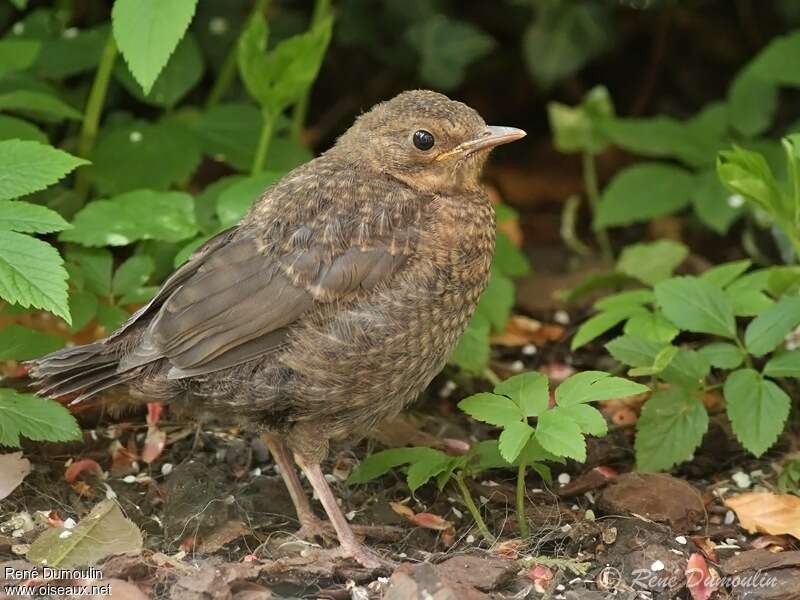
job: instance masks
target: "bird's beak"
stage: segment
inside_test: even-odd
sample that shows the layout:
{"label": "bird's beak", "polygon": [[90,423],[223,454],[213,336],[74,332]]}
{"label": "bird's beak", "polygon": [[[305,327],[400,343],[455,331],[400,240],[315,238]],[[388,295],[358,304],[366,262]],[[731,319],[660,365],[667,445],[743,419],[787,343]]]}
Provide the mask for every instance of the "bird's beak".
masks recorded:
{"label": "bird's beak", "polygon": [[515,141],[526,136],[526,132],[518,128],[499,126],[487,126],[481,134],[476,138],[460,144],[455,148],[436,157],[436,160],[441,160],[456,155],[465,155],[470,154],[476,151],[490,148]]}

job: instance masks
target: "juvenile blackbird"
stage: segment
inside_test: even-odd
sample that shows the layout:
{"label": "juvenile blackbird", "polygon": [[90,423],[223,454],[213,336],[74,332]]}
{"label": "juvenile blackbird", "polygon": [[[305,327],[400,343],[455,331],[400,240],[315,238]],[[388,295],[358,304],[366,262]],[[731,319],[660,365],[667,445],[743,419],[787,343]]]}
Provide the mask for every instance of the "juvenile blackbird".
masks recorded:
{"label": "juvenile blackbird", "polygon": [[125,385],[134,402],[161,401],[203,416],[262,430],[295,504],[303,535],[319,533],[320,527],[291,462],[291,455],[312,484],[339,538],[341,554],[373,568],[381,561],[357,541],[319,467],[331,440],[363,436],[380,421],[399,412],[419,395],[441,368],[469,320],[488,279],[495,240],[494,209],[478,182],[482,167],[492,147],[522,138],[526,133],[516,128],[487,126],[474,109],[432,91],[408,91],[363,113],[329,151],[297,168],[266,190],[240,223],[208,241],[168,278],[154,298],[115,332],[99,342],[55,352],[31,363],[30,372],[42,396],[55,397],[78,393],[75,403],[113,386]]}

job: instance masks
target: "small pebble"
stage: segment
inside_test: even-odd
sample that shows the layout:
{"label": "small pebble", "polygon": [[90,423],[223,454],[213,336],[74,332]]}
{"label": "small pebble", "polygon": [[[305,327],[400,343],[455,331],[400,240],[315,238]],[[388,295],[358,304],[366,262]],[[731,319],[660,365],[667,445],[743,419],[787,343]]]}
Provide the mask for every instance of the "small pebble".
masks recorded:
{"label": "small pebble", "polygon": [[730,510],[726,512],[724,519],[724,524],[726,525],[730,525],[734,523],[735,521],[735,513]]}
{"label": "small pebble", "polygon": [[758,470],[751,471],[750,474],[751,479],[759,479],[764,477],[764,471],[760,469],[756,469]]}
{"label": "small pebble", "polygon": [[79,33],[79,29],[75,27],[71,27],[63,31],[62,36],[65,39],[73,39],[77,37]]}
{"label": "small pebble", "polygon": [[453,392],[457,389],[457,384],[451,380],[447,380],[439,391],[439,397],[443,398],[447,398],[451,396]]}
{"label": "small pebble", "polygon": [[337,481],[338,481],[334,475],[330,473],[326,473],[324,476],[327,482],[330,483],[337,483]]}
{"label": "small pebble", "polygon": [[555,322],[561,325],[566,325],[570,323],[570,317],[568,313],[563,310],[559,310],[555,312],[554,317]]}
{"label": "small pebble", "polygon": [[12,532],[11,537],[14,538],[18,538],[23,536],[25,532],[23,529],[17,529],[13,531]]}
{"label": "small pebble", "polygon": [[161,468],[161,474],[165,476],[169,475],[172,472],[173,468],[173,464],[171,463],[164,463]]}
{"label": "small pebble", "polygon": [[229,29],[228,22],[226,18],[219,16],[217,16],[210,19],[209,24],[209,32],[215,35],[222,35],[226,33]]}
{"label": "small pebble", "polygon": [[571,525],[567,524],[566,524],[560,528],[560,531],[564,533],[568,533],[572,529]]}
{"label": "small pebble", "polygon": [[488,503],[489,499],[483,496],[480,496],[479,499],[481,505],[484,505]]}
{"label": "small pebble", "polygon": [[258,477],[262,475],[262,471],[260,467],[256,467],[250,471],[250,475],[254,477]]}
{"label": "small pebble", "polygon": [[727,202],[728,206],[732,208],[739,208],[744,205],[745,200],[743,196],[738,194],[734,194],[728,197]]}
{"label": "small pebble", "polygon": [[566,588],[565,587],[563,584],[559,584],[556,586],[556,590],[559,591],[565,591]]}
{"label": "small pebble", "polygon": [[746,489],[750,487],[752,483],[750,476],[743,472],[739,471],[731,475],[731,478],[736,484],[740,489]]}
{"label": "small pebble", "polygon": [[128,475],[123,478],[123,482],[130,484],[135,483],[137,478],[133,475]]}
{"label": "small pebble", "polygon": [[558,476],[557,480],[559,484],[563,486],[564,485],[568,484],[571,480],[571,476],[567,473],[562,473]]}
{"label": "small pebble", "polygon": [[474,535],[470,534],[466,537],[466,542],[469,544],[471,544],[475,542],[475,538]]}
{"label": "small pebble", "polygon": [[527,356],[531,356],[535,355],[538,351],[537,347],[535,345],[531,344],[526,344],[526,345],[522,347],[521,351],[523,355]]}
{"label": "small pebble", "polygon": [[138,143],[142,141],[143,137],[142,133],[138,131],[132,131],[129,136],[129,139],[131,143]]}
{"label": "small pebble", "polygon": [[664,570],[665,566],[663,562],[659,560],[655,560],[651,565],[650,570],[654,572],[658,572]]}
{"label": "small pebble", "polygon": [[75,520],[70,517],[63,521],[63,527],[66,529],[73,529],[76,525],[76,524]]}
{"label": "small pebble", "polygon": [[356,511],[353,510],[348,512],[345,515],[348,521],[352,521],[356,515]]}
{"label": "small pebble", "polygon": [[523,362],[521,360],[517,360],[512,363],[509,367],[511,371],[517,373],[521,372],[525,370],[525,366]]}
{"label": "small pebble", "polygon": [[737,546],[737,540],[734,538],[726,538],[725,541],[726,544],[733,546]]}
{"label": "small pebble", "polygon": [[461,511],[454,507],[452,507],[452,513],[457,517],[455,518],[460,519],[463,517],[463,513]]}
{"label": "small pebble", "polygon": [[676,542],[682,545],[686,545],[687,543],[687,538],[684,536],[677,536],[675,539]]}
{"label": "small pebble", "polygon": [[71,536],[72,535],[72,531],[66,530],[64,531],[62,531],[59,536],[60,539],[65,539]]}

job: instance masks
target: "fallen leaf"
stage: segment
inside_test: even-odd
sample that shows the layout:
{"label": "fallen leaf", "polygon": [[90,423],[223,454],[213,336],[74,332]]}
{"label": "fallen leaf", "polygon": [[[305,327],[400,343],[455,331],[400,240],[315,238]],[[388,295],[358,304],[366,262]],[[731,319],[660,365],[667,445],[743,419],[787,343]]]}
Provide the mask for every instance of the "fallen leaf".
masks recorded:
{"label": "fallen leaf", "polygon": [[715,543],[710,538],[703,536],[692,536],[690,539],[703,553],[707,558],[713,562],[717,562],[718,560]]}
{"label": "fallen leaf", "polygon": [[250,529],[241,521],[237,520],[231,520],[222,524],[203,536],[198,549],[202,554],[211,554],[215,552],[232,541],[250,533]]}
{"label": "fallen leaf", "polygon": [[747,493],[730,498],[724,503],[735,512],[742,527],[752,533],[764,533],[774,535],[788,534],[800,540],[800,497],[789,494],[757,493]]}
{"label": "fallen leaf", "polygon": [[81,459],[70,464],[68,468],[65,470],[64,479],[69,483],[75,482],[79,476],[85,472],[91,473],[97,476],[102,476],[103,471],[99,464],[94,459]]}
{"label": "fallen leaf", "polygon": [[154,424],[148,427],[147,433],[141,455],[142,460],[148,464],[153,463],[162,453],[166,444],[166,433]]}
{"label": "fallen leaf", "polygon": [[46,564],[50,567],[69,567],[91,565],[113,554],[129,553],[141,551],[143,542],[142,535],[136,525],[125,517],[116,503],[111,500],[104,500],[95,506],[89,514],[72,529],[55,527],[47,530],[37,537],[27,554],[28,560],[35,563]]}
{"label": "fallen leaf", "polygon": [[528,570],[527,577],[533,582],[535,590],[540,594],[544,594],[552,583],[554,576],[551,569],[543,565],[537,565]]}
{"label": "fallen leaf", "polygon": [[537,347],[562,340],[566,331],[563,326],[555,324],[544,324],[537,320],[521,315],[514,315],[509,320],[503,332],[492,336],[490,340],[493,344],[510,347],[517,347],[531,344]]}
{"label": "fallen leaf", "polygon": [[132,465],[137,458],[136,452],[120,444],[116,439],[112,446],[112,464],[110,470],[111,474],[115,476],[120,476],[136,472]]}
{"label": "fallen leaf", "polygon": [[693,553],[688,560],[685,572],[686,578],[686,586],[694,600],[708,600],[720,585],[720,579],[716,571],[709,568],[703,555],[699,553]]}
{"label": "fallen leaf", "polygon": [[410,508],[403,504],[398,502],[390,502],[389,504],[393,511],[398,514],[409,520],[413,519],[415,515],[414,511]]}
{"label": "fallen leaf", "polygon": [[410,521],[418,526],[429,529],[435,530],[444,531],[452,527],[452,523],[437,515],[430,513],[422,512],[424,513],[417,513]]}
{"label": "fallen leaf", "polygon": [[4,499],[12,493],[22,482],[29,473],[31,469],[30,462],[22,456],[22,451],[0,455],[0,500]]}
{"label": "fallen leaf", "polygon": [[788,536],[782,535],[765,535],[755,538],[750,543],[750,547],[758,549],[762,549],[766,548],[771,550],[775,549],[779,551],[787,548],[792,545],[792,542]]}

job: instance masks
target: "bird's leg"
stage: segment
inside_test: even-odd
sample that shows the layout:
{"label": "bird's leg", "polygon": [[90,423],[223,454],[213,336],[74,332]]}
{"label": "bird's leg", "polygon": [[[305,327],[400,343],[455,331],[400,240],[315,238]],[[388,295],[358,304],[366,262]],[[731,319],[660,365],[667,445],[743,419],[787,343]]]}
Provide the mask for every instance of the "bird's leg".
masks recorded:
{"label": "bird's leg", "polygon": [[298,538],[311,540],[318,536],[322,538],[330,534],[330,528],[315,515],[308,498],[304,490],[285,442],[279,437],[263,432],[262,437],[280,470],[280,474],[288,490],[295,508],[297,516],[301,526],[299,531],[295,534]]}
{"label": "bird's leg", "polygon": [[337,534],[340,544],[337,554],[346,558],[352,558],[366,568],[375,569],[392,566],[391,562],[382,559],[362,545],[358,540],[339,506],[334,494],[324,476],[318,462],[307,462],[299,455],[295,453],[295,461],[303,471],[314,489],[326,512]]}

